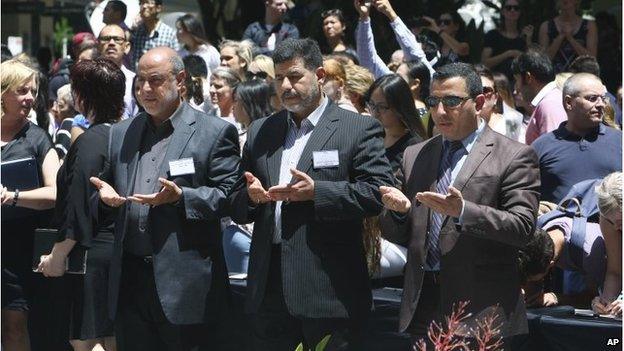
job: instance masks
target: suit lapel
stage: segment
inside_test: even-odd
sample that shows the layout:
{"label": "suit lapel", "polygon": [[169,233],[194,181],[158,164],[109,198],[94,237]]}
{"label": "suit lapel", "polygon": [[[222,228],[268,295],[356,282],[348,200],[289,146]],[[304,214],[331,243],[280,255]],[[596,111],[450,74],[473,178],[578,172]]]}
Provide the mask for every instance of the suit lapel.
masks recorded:
{"label": "suit lapel", "polygon": [[266,159],[267,164],[268,186],[273,186],[279,184],[279,175],[285,139],[288,128],[288,121],[287,123],[288,113],[285,109],[283,112],[268,119],[265,123],[270,131],[271,136],[268,141],[270,143],[267,149],[268,151]]}
{"label": "suit lapel", "polygon": [[297,169],[307,174],[312,166],[312,153],[321,149],[336,131],[336,125],[334,122],[338,120],[340,111],[336,110],[338,109],[333,103],[329,102],[308,140],[297,165]]}
{"label": "suit lapel", "polygon": [[473,146],[457,176],[453,184],[454,187],[461,191],[462,191],[471,177],[491,152],[491,148],[493,144],[493,141],[491,137],[491,133],[495,133],[486,125],[485,128]]}
{"label": "suit lapel", "polygon": [[[167,172],[169,169],[169,161],[175,160],[179,159],[191,137],[195,131],[194,125],[195,123],[195,118],[194,111],[187,111],[190,107],[185,104],[187,103],[182,103],[182,105],[176,113],[181,114],[177,117],[181,119],[173,131],[167,150],[165,157],[158,170],[158,176],[167,178]],[[160,186],[158,181],[153,183],[155,187]]]}

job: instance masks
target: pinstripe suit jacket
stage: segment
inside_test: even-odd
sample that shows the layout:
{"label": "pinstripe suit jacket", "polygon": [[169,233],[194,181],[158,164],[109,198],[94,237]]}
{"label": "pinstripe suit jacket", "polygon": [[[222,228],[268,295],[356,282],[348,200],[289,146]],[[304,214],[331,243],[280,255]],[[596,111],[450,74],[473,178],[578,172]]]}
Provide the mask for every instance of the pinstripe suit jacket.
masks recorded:
{"label": "pinstripe suit jacket", "polygon": [[[362,218],[379,214],[382,208],[378,186],[394,183],[383,145],[383,129],[377,120],[344,110],[330,102],[313,131],[302,153],[297,169],[307,173],[315,182],[314,201],[283,203],[282,208],[282,236],[281,255],[282,281],[285,301],[291,315],[312,318],[344,318],[361,316],[370,311],[372,298],[362,239]],[[232,218],[239,223],[255,222],[251,245],[246,304],[246,313],[256,313],[262,302],[266,286],[274,226],[275,202],[254,207],[250,204],[244,178],[241,178],[230,197]],[[243,150],[242,169],[254,174],[261,182],[265,189],[278,184],[282,152],[287,129],[288,111],[282,111],[269,117],[255,121],[249,129],[247,142]],[[312,160],[313,152],[322,150],[339,150],[339,166],[330,168],[314,169]]]}

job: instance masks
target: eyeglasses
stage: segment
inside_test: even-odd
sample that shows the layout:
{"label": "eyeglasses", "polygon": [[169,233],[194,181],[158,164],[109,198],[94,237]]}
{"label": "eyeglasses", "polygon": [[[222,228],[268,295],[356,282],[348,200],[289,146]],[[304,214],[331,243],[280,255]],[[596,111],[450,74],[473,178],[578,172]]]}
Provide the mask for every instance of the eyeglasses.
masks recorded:
{"label": "eyeglasses", "polygon": [[492,87],[487,86],[483,86],[483,90],[482,91],[484,95],[488,95],[494,93],[495,93],[495,89]]}
{"label": "eyeglasses", "polygon": [[600,99],[604,104],[608,104],[609,102],[609,97],[606,95],[602,95],[592,94],[590,95],[582,96],[583,98],[584,99],[594,104],[598,103]]}
{"label": "eyeglasses", "polygon": [[440,97],[430,96],[425,99],[425,103],[429,109],[437,107],[441,101],[444,108],[455,108],[464,102],[473,98],[469,97],[460,97],[450,95],[452,96],[448,96]]}
{"label": "eyeglasses", "polygon": [[438,25],[443,25],[447,26],[451,24],[452,22],[452,20],[450,19],[438,19],[437,22]]}
{"label": "eyeglasses", "polygon": [[101,43],[109,43],[111,39],[112,40],[117,44],[122,44],[126,41],[125,38],[117,36],[100,36],[97,40]]}
{"label": "eyeglasses", "polygon": [[247,71],[245,75],[247,79],[247,80],[260,79],[267,79],[269,73],[262,71],[255,72]]}
{"label": "eyeglasses", "polygon": [[507,11],[512,11],[519,12],[520,10],[520,6],[516,5],[505,5],[504,8]]}
{"label": "eyeglasses", "polygon": [[366,103],[366,104],[368,108],[371,113],[378,114],[383,112],[388,111],[391,109],[388,105],[384,104],[376,104],[372,102],[371,102]]}

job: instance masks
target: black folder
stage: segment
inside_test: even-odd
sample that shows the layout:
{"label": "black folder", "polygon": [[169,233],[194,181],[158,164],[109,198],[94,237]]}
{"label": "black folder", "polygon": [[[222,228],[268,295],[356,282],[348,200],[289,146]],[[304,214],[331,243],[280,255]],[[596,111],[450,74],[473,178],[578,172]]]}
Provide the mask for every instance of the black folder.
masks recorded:
{"label": "black folder", "polygon": [[[17,189],[21,191],[31,190],[41,187],[41,183],[39,177],[39,172],[36,158],[26,158],[7,161],[0,163],[0,183],[10,191]],[[3,220],[17,219],[35,215],[37,212],[34,210],[20,207],[2,206],[2,216]]]}
{"label": "black folder", "polygon": [[[33,249],[32,268],[34,272],[38,272],[38,268],[41,256],[50,254],[54,245],[57,241],[58,237],[58,231],[55,229],[37,229],[35,232]],[[68,255],[66,262],[66,273],[73,274],[86,274],[86,268],[87,250],[83,247],[79,245],[75,245]]]}

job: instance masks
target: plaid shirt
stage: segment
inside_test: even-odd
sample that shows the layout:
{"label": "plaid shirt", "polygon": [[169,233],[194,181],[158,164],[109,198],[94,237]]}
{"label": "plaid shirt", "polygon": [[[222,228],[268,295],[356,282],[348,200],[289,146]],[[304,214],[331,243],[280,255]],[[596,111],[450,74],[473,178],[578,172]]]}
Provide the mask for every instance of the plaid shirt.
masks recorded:
{"label": "plaid shirt", "polygon": [[176,31],[161,21],[159,21],[154,31],[152,37],[143,23],[140,25],[133,34],[132,41],[133,58],[132,63],[132,68],[136,69],[140,58],[144,53],[153,48],[163,46],[167,46],[175,50],[179,50],[179,45],[176,34]]}

